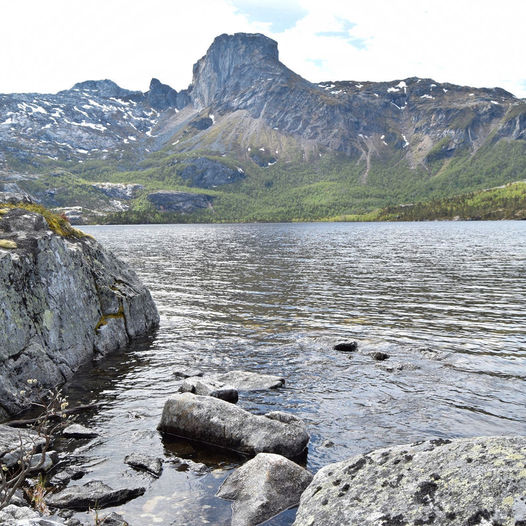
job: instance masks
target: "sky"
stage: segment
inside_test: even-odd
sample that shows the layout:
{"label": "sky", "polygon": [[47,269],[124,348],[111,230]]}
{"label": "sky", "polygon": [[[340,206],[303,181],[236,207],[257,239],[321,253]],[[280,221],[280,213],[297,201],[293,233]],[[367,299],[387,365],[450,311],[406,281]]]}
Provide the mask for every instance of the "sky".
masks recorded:
{"label": "sky", "polygon": [[330,0],[6,0],[0,0],[0,93],[21,92],[56,92],[84,80],[109,78],[128,89],[147,90],[151,78],[155,77],[178,90],[186,88],[191,81],[192,66],[206,51],[216,36],[223,33],[256,32],[265,34],[278,42],[281,62],[313,83],[329,80],[387,81],[415,76],[476,87],[501,87],[520,97],[526,97],[526,41],[524,27],[526,16],[526,0]]}

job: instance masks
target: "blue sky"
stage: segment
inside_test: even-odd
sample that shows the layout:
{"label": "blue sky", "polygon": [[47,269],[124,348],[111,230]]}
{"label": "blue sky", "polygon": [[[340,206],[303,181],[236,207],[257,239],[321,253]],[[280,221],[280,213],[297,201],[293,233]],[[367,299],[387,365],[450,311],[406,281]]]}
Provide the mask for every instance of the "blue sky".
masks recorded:
{"label": "blue sky", "polygon": [[53,92],[70,87],[76,82],[88,79],[110,78],[126,88],[146,90],[152,76],[180,90],[191,82],[192,66],[206,51],[216,35],[224,33],[245,32],[263,33],[278,41],[281,60],[293,70],[313,82],[325,80],[387,81],[415,76],[433,78],[438,81],[482,87],[502,87],[521,97],[526,97],[526,70],[523,66],[526,49],[523,24],[526,19],[526,3],[522,0],[501,0],[497,3],[487,0],[321,0],[100,0],[18,0],[14,2],[0,2],[0,16],[5,22],[0,33],[0,92],[28,91]]}

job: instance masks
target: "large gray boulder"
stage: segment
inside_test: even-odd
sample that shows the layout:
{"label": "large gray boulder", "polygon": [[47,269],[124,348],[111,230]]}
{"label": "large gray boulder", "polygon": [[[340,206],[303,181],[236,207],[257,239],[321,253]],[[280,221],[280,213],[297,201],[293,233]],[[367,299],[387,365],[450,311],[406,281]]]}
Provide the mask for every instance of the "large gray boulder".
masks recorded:
{"label": "large gray boulder", "polygon": [[8,248],[0,248],[0,372],[0,419],[28,407],[34,398],[33,391],[27,384],[27,379],[37,379],[40,386],[49,387],[58,385],[69,379],[82,363],[125,346],[130,340],[146,333],[158,325],[159,317],[150,293],[142,284],[134,272],[90,237],[78,233],[66,225],[54,224],[54,232],[42,215],[19,208],[0,211],[0,238]]}
{"label": "large gray boulder", "polygon": [[232,508],[232,526],[252,526],[260,523],[289,508],[298,505],[301,495],[312,479],[312,474],[290,460],[280,455],[265,453],[259,453],[258,455],[233,472],[224,482],[217,493],[218,497],[234,501]]}
{"label": "large gray boulder", "polygon": [[291,458],[298,456],[305,448],[309,440],[309,435],[303,422],[293,415],[280,412],[273,412],[266,415],[254,415],[232,404],[213,397],[182,393],[168,399],[165,404],[159,428],[163,432],[223,447],[232,450],[252,455],[262,452],[276,453]]}
{"label": "large gray boulder", "polygon": [[423,525],[427,524],[483,526],[497,525],[517,526],[526,524],[526,437],[507,437],[503,436],[448,440],[440,439],[379,450],[328,466],[320,470],[302,496],[294,526],[353,526]]}

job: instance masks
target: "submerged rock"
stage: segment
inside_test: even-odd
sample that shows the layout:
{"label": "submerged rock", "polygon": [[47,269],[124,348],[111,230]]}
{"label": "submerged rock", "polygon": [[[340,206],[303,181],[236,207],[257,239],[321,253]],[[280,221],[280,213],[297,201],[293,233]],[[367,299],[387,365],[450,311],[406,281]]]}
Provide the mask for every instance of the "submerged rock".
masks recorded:
{"label": "submerged rock", "polygon": [[379,351],[371,353],[371,357],[376,361],[384,361],[390,358],[389,354],[388,354],[384,352]]}
{"label": "submerged rock", "polygon": [[283,377],[240,370],[234,370],[227,373],[216,375],[217,380],[226,384],[230,385],[239,391],[249,391],[273,389],[284,386],[285,380]]}
{"label": "submerged rock", "polygon": [[111,506],[116,506],[124,503],[143,494],[146,490],[142,487],[134,488],[126,488],[115,490],[100,481],[91,481],[81,486],[70,486],[59,492],[46,497],[46,502],[48,506],[55,508],[63,508],[79,510],[88,510],[91,508],[103,508]]}
{"label": "submerged rock", "polygon": [[358,348],[358,344],[355,340],[351,342],[345,342],[337,344],[332,348],[335,350],[345,352],[353,352],[357,350]]}
{"label": "submerged rock", "polygon": [[179,388],[179,392],[184,393],[191,393],[204,396],[209,396],[221,399],[233,403],[237,403],[238,399],[238,391],[231,386],[226,385],[211,378],[205,378],[194,377],[192,378],[186,378]]}
{"label": "submerged rock", "polygon": [[232,508],[232,526],[251,526],[262,523],[280,512],[298,504],[302,493],[312,480],[312,474],[295,463],[280,455],[265,453],[259,453],[258,455],[233,472],[224,482],[217,493],[218,497],[234,501]]}
{"label": "submerged rock", "polygon": [[200,369],[194,368],[186,368],[182,367],[184,368],[179,368],[174,370],[173,373],[174,376],[180,378],[198,377],[202,377],[204,373]]}
{"label": "submerged rock", "polygon": [[448,440],[440,439],[378,450],[327,466],[320,470],[302,496],[294,526],[340,526],[352,524],[365,526],[412,525],[436,524],[441,525],[526,525],[526,437],[503,436]]}
{"label": "submerged rock", "polygon": [[189,459],[184,459],[180,457],[171,457],[168,461],[179,471],[189,471],[193,472],[197,474],[203,474],[209,471],[209,468],[205,464],[193,461]]}
{"label": "submerged rock", "polygon": [[124,462],[135,469],[145,471],[158,478],[161,474],[163,469],[162,464],[162,460],[158,458],[145,455],[137,453],[133,453],[125,457]]}
{"label": "submerged rock", "polygon": [[17,249],[0,250],[0,379],[0,418],[16,413],[29,406],[36,396],[27,383],[27,379],[36,379],[41,387],[47,388],[61,384],[83,363],[99,354],[105,354],[125,345],[133,338],[145,334],[158,325],[159,317],[149,291],[142,285],[135,273],[93,239],[56,220],[47,221],[42,215],[20,208],[13,208],[0,216],[0,237],[16,242]]}
{"label": "submerged rock", "polygon": [[98,436],[98,433],[82,425],[78,424],[72,424],[64,429],[62,433],[64,437],[71,438],[94,438]]}
{"label": "submerged rock", "polygon": [[277,453],[292,458],[301,454],[307,445],[309,438],[305,424],[295,416],[286,413],[274,412],[267,415],[255,415],[223,400],[211,397],[182,393],[166,400],[161,420],[158,427],[161,431],[178,436],[212,444],[232,450],[252,455],[261,452]]}

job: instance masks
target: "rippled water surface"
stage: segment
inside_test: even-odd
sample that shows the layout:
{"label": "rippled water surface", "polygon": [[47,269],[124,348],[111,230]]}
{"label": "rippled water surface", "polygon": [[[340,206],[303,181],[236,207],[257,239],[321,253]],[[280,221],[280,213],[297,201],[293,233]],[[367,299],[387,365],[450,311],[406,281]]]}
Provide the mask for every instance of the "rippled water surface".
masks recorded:
{"label": "rippled water surface", "polygon": [[[211,373],[239,368],[282,375],[288,380],[284,389],[243,395],[238,404],[256,413],[276,409],[294,412],[307,422],[311,436],[306,466],[313,471],[328,463],[381,446],[405,443],[423,438],[526,433],[526,222],[458,222],[450,223],[308,224],[108,226],[83,228],[133,267],[151,290],[162,318],[158,333],[95,366],[86,366],[68,389],[73,402],[101,401],[101,408],[81,417],[102,434],[84,453],[93,467],[84,480],[99,478],[114,486],[146,484],[147,494],[117,509],[134,525],[230,524],[230,504],[213,496],[221,482],[242,459],[185,442],[163,440],[156,430],[165,399],[177,390],[178,382],[171,372],[178,366],[196,366]],[[124,455],[134,451],[170,458],[175,455],[206,463],[211,469],[205,476],[179,470],[167,462],[159,480],[136,472],[123,463]],[[351,355],[332,350],[334,343],[354,339],[359,342],[359,350]],[[268,522],[274,526],[293,523],[293,509]],[[391,355],[384,363],[372,360],[371,353],[380,350]]]}

